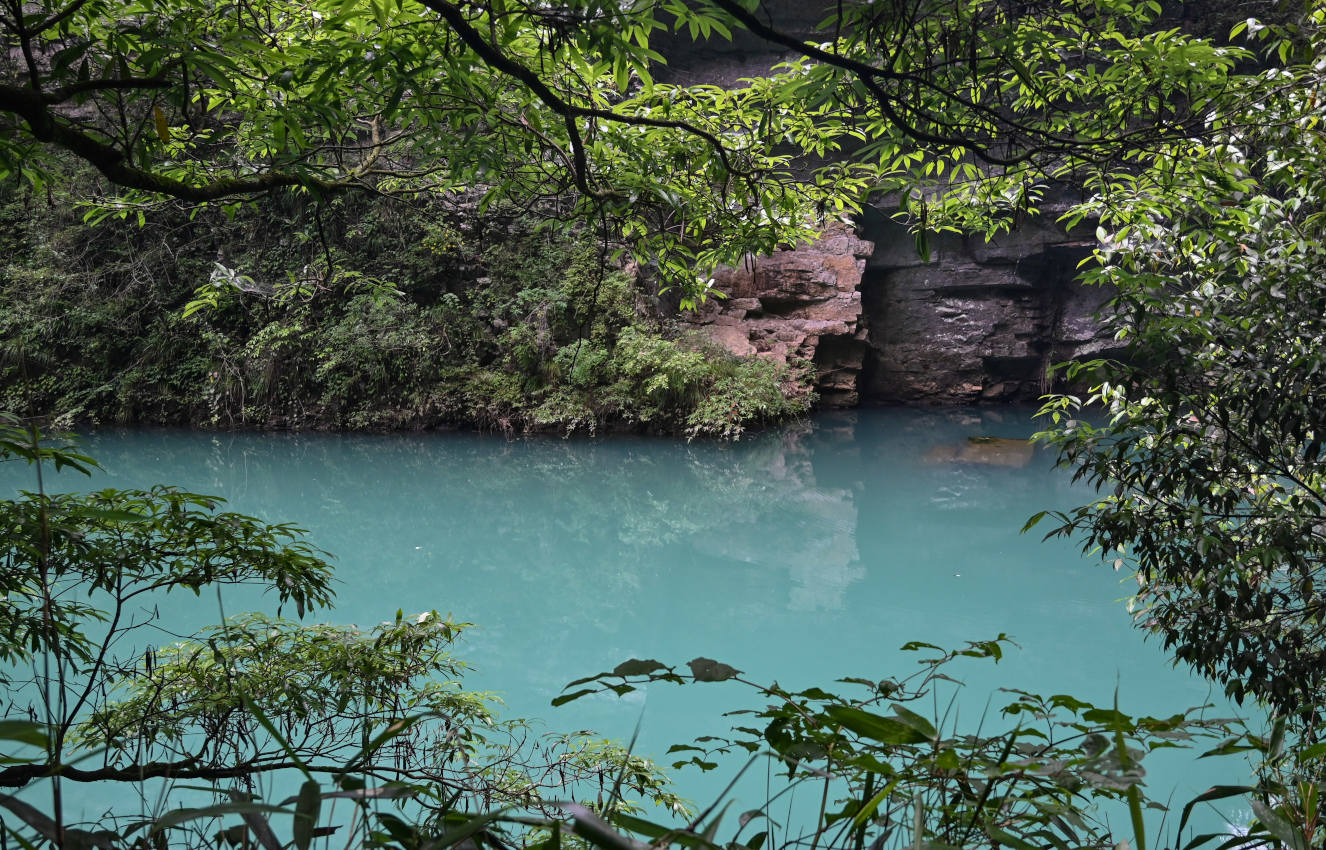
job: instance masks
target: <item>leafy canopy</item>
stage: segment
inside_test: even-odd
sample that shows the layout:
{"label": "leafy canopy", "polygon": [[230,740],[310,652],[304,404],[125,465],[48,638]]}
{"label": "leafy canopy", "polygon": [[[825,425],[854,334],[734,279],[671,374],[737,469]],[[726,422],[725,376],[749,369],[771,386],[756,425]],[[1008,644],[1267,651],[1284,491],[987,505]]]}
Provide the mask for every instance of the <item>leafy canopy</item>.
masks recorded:
{"label": "leafy canopy", "polygon": [[[705,268],[812,234],[824,219],[851,215],[869,196],[895,192],[919,228],[998,225],[1036,205],[1045,182],[1198,132],[1242,52],[1155,26],[1162,6],[1152,0],[1038,0],[1013,6],[993,0],[826,5],[826,21],[816,33],[794,33],[771,26],[756,0],[577,0],[549,5],[508,0],[338,0],[200,3],[194,0],[40,0],[0,15],[0,171],[41,183],[54,156],[71,154],[92,164],[122,192],[109,206],[130,215],[163,196],[194,202],[240,199],[283,186],[317,194],[353,187],[389,192],[476,192],[482,205],[505,197],[563,220],[588,221],[624,237],[638,255],[661,263],[665,276],[686,282],[689,300],[705,296]],[[663,34],[683,43],[727,38],[742,30],[786,57],[786,61],[731,88],[657,83]]]}

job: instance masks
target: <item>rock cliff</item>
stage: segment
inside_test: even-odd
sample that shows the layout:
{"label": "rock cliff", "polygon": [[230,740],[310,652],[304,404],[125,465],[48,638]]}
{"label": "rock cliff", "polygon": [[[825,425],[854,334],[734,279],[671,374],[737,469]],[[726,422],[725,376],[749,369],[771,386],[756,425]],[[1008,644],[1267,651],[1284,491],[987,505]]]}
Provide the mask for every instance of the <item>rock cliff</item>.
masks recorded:
{"label": "rock cliff", "polygon": [[1050,213],[988,242],[983,236],[942,235],[932,241],[930,262],[922,260],[907,229],[876,210],[868,210],[862,229],[876,246],[866,265],[861,285],[863,315],[868,351],[859,388],[862,398],[883,402],[967,403],[981,401],[1032,401],[1048,389],[1046,374],[1050,365],[1075,357],[1110,351],[1114,343],[1094,316],[1109,298],[1108,291],[1076,283],[1077,267],[1096,244],[1086,228],[1066,235]]}
{"label": "rock cliff", "polygon": [[[712,305],[691,320],[730,351],[813,363],[821,407],[846,407],[861,403],[916,403],[1031,402],[1046,390],[1046,367],[1073,357],[1111,351],[1113,344],[1093,317],[1109,295],[1074,282],[1077,266],[1094,245],[1090,227],[1067,235],[1053,224],[1059,211],[1051,206],[1042,217],[988,243],[983,237],[944,236],[934,240],[928,263],[917,254],[912,235],[880,209],[866,208],[857,233],[833,232],[816,242],[747,262],[745,268],[721,270],[715,282],[731,299]],[[732,42],[716,38],[708,42],[663,36],[658,48],[669,60],[656,76],[675,82],[738,86],[740,78],[761,73],[786,56],[781,48],[740,31]],[[766,0],[759,7],[770,26],[809,38],[831,7],[828,3]],[[1227,32],[1229,28],[1205,24],[1184,3],[1170,10],[1168,21],[1196,32]],[[1219,3],[1220,14],[1228,18],[1231,4]]]}
{"label": "rock cliff", "polygon": [[722,267],[715,275],[715,286],[729,296],[725,299],[711,299],[701,311],[686,318],[708,336],[734,354],[765,356],[795,365],[812,365],[815,371],[815,388],[823,407],[850,407],[858,403],[858,385],[867,350],[866,327],[863,323],[861,282],[875,245],[859,238],[848,228],[842,227],[826,232],[821,239],[764,257],[751,258],[741,268]]}
{"label": "rock cliff", "polygon": [[712,302],[688,320],[732,353],[770,357],[813,366],[821,406],[846,407],[862,402],[947,404],[1032,401],[1047,389],[1047,367],[1072,357],[1110,351],[1112,344],[1094,317],[1109,293],[1074,282],[1077,266],[1095,244],[1086,232],[1066,234],[1048,216],[988,242],[982,237],[941,236],[934,241],[928,262],[917,254],[911,234],[879,210],[868,209],[857,234],[843,228],[829,231],[819,240],[719,271],[715,284],[730,297]]}

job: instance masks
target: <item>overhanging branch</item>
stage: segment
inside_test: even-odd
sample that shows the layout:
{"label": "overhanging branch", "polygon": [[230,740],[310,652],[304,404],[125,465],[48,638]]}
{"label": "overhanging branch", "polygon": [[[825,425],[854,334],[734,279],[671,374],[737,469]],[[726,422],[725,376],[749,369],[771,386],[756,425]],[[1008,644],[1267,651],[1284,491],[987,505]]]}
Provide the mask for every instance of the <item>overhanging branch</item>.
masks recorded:
{"label": "overhanging branch", "polygon": [[171,177],[130,164],[121,150],[67,124],[63,118],[51,111],[47,95],[29,89],[0,85],[0,111],[17,115],[26,123],[34,138],[69,152],[90,164],[111,182],[121,187],[162,194],[197,203],[212,201],[228,197],[258,194],[277,188],[300,186],[328,191],[347,188],[355,184],[347,180],[328,180],[306,175],[275,172],[264,172],[245,177],[225,177],[198,184]]}

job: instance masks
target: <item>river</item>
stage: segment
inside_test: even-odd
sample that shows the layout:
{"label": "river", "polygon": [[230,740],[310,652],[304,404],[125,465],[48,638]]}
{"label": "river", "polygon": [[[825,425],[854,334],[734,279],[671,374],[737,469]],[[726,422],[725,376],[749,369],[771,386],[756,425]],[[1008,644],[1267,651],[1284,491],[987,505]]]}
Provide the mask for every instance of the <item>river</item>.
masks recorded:
{"label": "river", "polygon": [[[1132,582],[1063,541],[1042,542],[1040,533],[1018,533],[1027,517],[1041,509],[1071,506],[1086,497],[1043,453],[1007,443],[976,444],[969,437],[1024,438],[1035,428],[1028,411],[866,409],[834,414],[722,444],[621,436],[595,440],[446,433],[399,435],[266,434],[106,429],[85,436],[85,448],[104,465],[91,486],[141,486],[163,481],[228,499],[230,509],[306,527],[312,542],[336,556],[339,605],[315,620],[365,624],[431,609],[474,624],[456,651],[476,667],[467,684],[503,694],[510,715],[541,718],[549,729],[591,729],[623,740],[641,723],[640,751],[661,757],[668,745],[728,728],[721,711],[753,706],[749,693],[723,685],[650,687],[622,698],[592,697],[555,709],[549,703],[569,681],[635,657],[681,664],[697,656],[716,658],[763,680],[801,687],[850,676],[876,679],[914,669],[915,657],[896,648],[913,639],[948,646],[1007,633],[1019,644],[998,666],[980,661],[961,667],[963,716],[976,718],[998,703],[997,686],[1071,695],[1128,710],[1162,716],[1218,699],[1207,683],[1173,668],[1159,646],[1133,629],[1124,602]],[[216,600],[207,596],[173,602],[165,611],[172,626],[187,630],[217,621]],[[1161,770],[1183,801],[1217,778],[1188,762]],[[700,801],[716,792],[722,778],[683,770],[677,784]],[[227,612],[270,606],[260,596],[227,597]],[[3,481],[23,485],[27,471],[9,463]],[[82,489],[87,482],[66,472],[57,486]]]}

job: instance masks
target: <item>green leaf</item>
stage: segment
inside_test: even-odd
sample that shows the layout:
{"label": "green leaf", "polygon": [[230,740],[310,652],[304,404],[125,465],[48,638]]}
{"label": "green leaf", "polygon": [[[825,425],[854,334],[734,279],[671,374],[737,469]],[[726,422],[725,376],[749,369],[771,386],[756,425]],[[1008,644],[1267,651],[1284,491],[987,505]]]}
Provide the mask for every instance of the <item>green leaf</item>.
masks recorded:
{"label": "green leaf", "polygon": [[1193,798],[1183,807],[1179,823],[1178,830],[1181,835],[1189,819],[1194,808],[1202,803],[1215,800],[1248,795],[1254,793],[1256,789],[1250,786],[1222,786],[1212,787]]}
{"label": "green leaf", "polygon": [[1010,833],[1003,829],[987,822],[983,827],[983,831],[994,841],[999,844],[1003,844],[1018,850],[1043,850],[1043,846],[1038,846]]}
{"label": "green leaf", "polygon": [[950,748],[946,748],[936,755],[934,763],[936,767],[942,770],[948,770],[952,771],[959,770],[961,766],[961,762],[955,750]]}
{"label": "green leaf", "polygon": [[563,705],[587,695],[593,694],[599,692],[594,689],[582,689],[571,693],[560,695],[551,701],[551,705],[555,707]]}
{"label": "green leaf", "polygon": [[153,112],[155,128],[159,139],[163,143],[169,143],[170,139],[169,127],[167,121],[164,111],[158,106],[153,106]]}
{"label": "green leaf", "polygon": [[137,523],[150,522],[152,518],[143,514],[124,510],[104,509],[83,505],[76,505],[69,515],[112,523]]}
{"label": "green leaf", "polygon": [[928,741],[930,737],[909,724],[896,719],[884,717],[852,706],[828,706],[824,712],[836,723],[859,735],[890,745],[905,745],[922,743]]}
{"label": "green leaf", "polygon": [[651,839],[657,839],[675,831],[674,828],[666,827],[623,812],[616,812],[612,814],[611,822],[617,826],[645,836]]}
{"label": "green leaf", "polygon": [[931,722],[921,715],[908,709],[900,704],[895,703],[890,707],[899,720],[922,735],[928,740],[935,741],[938,737],[938,732]]}
{"label": "green leaf", "polygon": [[647,850],[650,846],[622,834],[600,819],[597,815],[581,804],[568,802],[558,804],[573,817],[572,832],[604,850]]}
{"label": "green leaf", "polygon": [[[1137,850],[1146,850],[1146,833],[1142,810],[1140,790],[1136,784],[1129,784],[1125,792],[1129,808],[1131,823]],[[1122,768],[1127,771],[1133,767],[1133,760],[1128,751],[1124,730],[1127,718],[1117,710],[1117,690],[1113,714],[1118,716],[1115,720],[1115,753]],[[1092,711],[1084,712],[1084,717],[1091,715]]]}
{"label": "green leaf", "polygon": [[896,788],[901,781],[901,776],[891,781],[887,784],[859,809],[853,818],[853,827],[858,828],[874,817],[880,805]]}
{"label": "green leaf", "polygon": [[1132,722],[1132,718],[1116,709],[1091,708],[1082,713],[1082,718],[1086,721],[1116,728],[1121,725],[1125,727],[1130,726]]}
{"label": "green leaf", "polygon": [[260,815],[273,814],[293,815],[294,811],[279,806],[255,802],[240,801],[195,808],[180,808],[167,813],[153,821],[150,833],[154,834],[193,820],[216,818],[231,814],[256,814]]}
{"label": "green leaf", "polygon": [[630,659],[616,666],[612,671],[613,675],[626,677],[627,676],[646,675],[660,669],[665,669],[665,665],[655,660]]}
{"label": "green leaf", "polygon": [[2,719],[0,723],[0,740],[14,741],[45,749],[50,744],[46,726],[37,722],[20,719]]}
{"label": "green leaf", "polygon": [[317,781],[307,780],[301,786],[293,818],[293,838],[297,850],[309,850],[319,816],[321,803],[321,789]]}
{"label": "green leaf", "polygon": [[427,847],[437,850],[459,844],[484,829],[504,816],[510,808],[503,808],[493,812],[468,817],[462,825],[448,831],[438,838],[428,842]]}
{"label": "green leaf", "polygon": [[687,663],[696,682],[716,682],[728,680],[740,674],[740,671],[726,664],[708,658],[700,657]]}
{"label": "green leaf", "polygon": [[1039,523],[1050,511],[1040,511],[1029,518],[1021,528],[1020,533],[1025,533]]}
{"label": "green leaf", "polygon": [[1250,804],[1259,822],[1273,835],[1288,846],[1292,850],[1308,850],[1307,842],[1302,832],[1279,813],[1258,799],[1251,799]]}
{"label": "green leaf", "polygon": [[1321,742],[1310,746],[1300,751],[1295,751],[1295,761],[1299,764],[1305,764],[1319,759],[1326,755],[1326,742]]}

